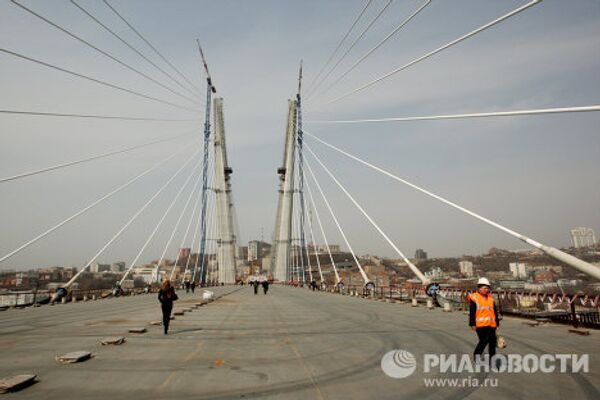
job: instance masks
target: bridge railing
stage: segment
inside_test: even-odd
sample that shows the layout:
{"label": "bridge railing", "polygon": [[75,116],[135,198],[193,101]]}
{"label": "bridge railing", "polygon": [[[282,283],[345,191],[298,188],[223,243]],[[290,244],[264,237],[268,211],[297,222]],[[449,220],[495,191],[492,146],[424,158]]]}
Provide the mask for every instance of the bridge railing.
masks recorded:
{"label": "bridge railing", "polygon": [[[500,314],[517,316],[535,320],[539,322],[553,322],[572,325],[576,327],[584,327],[596,329],[600,329],[600,295],[584,293],[562,293],[504,290],[497,290],[492,292],[497,304]],[[408,302],[415,298],[418,303],[424,303],[433,297],[427,295],[424,288],[409,288],[400,285],[380,286],[370,291],[362,285],[347,285],[341,288],[327,284],[322,290],[347,295],[399,302]],[[434,299],[439,303],[448,302],[453,310],[468,310],[468,295],[474,292],[474,289],[454,288],[441,288]]]}

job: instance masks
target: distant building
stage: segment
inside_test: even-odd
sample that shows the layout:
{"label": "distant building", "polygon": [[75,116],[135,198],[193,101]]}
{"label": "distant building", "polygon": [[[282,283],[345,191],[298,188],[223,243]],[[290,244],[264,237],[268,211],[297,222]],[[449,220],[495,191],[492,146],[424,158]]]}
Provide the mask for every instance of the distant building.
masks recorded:
{"label": "distant building", "polygon": [[126,263],[122,261],[118,262],[116,262],[111,265],[110,272],[116,273],[123,272],[125,271]]}
{"label": "distant building", "polygon": [[[329,251],[333,254],[337,253],[341,253],[341,249],[340,245],[333,244],[329,244]],[[319,253],[327,253],[328,251],[328,249],[326,245],[318,245],[317,248]]]}
{"label": "distant building", "polygon": [[533,279],[534,283],[554,282],[557,280],[558,276],[554,271],[550,270],[546,271],[543,270],[539,271],[535,271]]}
{"label": "distant building", "polygon": [[428,257],[426,252],[422,249],[417,249],[415,252],[415,257],[413,257],[417,260],[427,260]]}
{"label": "distant building", "polygon": [[185,265],[191,254],[191,249],[189,248],[180,248],[178,254],[178,264],[183,265]]}
{"label": "distant building", "polygon": [[472,277],[473,275],[473,263],[470,261],[461,261],[459,262],[460,272],[461,274],[466,277]]}
{"label": "distant building", "polygon": [[594,231],[590,228],[582,227],[571,229],[570,233],[573,247],[578,248],[588,247],[596,245],[596,239]]}
{"label": "distant building", "polygon": [[444,278],[444,274],[441,268],[439,267],[433,267],[423,275],[432,280],[438,280]]}
{"label": "distant building", "polygon": [[96,262],[91,265],[90,266],[89,271],[93,273],[110,272],[111,270],[111,265],[109,264],[101,264],[97,262]]}
{"label": "distant building", "polygon": [[509,264],[509,269],[512,274],[513,278],[523,279],[527,278],[531,270],[531,267],[527,264],[525,263],[513,262]]}
{"label": "distant building", "polygon": [[255,240],[248,242],[247,259],[249,262],[256,261],[264,257],[266,254],[270,252],[271,246],[270,244],[262,241]]}

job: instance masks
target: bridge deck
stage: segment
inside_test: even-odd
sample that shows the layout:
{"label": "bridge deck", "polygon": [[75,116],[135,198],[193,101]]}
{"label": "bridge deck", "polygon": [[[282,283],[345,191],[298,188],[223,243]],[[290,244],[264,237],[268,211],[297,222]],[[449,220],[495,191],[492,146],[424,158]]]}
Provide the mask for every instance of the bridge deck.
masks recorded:
{"label": "bridge deck", "polygon": [[[405,305],[385,303],[293,288],[274,286],[268,295],[253,295],[250,287],[216,287],[216,294],[229,294],[208,305],[176,318],[172,323],[172,333],[164,337],[161,326],[148,326],[149,321],[160,319],[160,310],[155,295],[150,295],[0,312],[0,377],[24,373],[38,373],[40,382],[7,398],[60,399],[81,398],[100,399],[163,398],[193,399],[250,398],[337,399],[458,398],[570,398],[574,399],[597,398],[600,392],[600,349],[597,331],[586,337],[568,334],[565,326],[527,327],[520,320],[507,318],[503,321],[502,332],[510,344],[505,353],[590,353],[590,372],[575,374],[501,374],[495,388],[427,388],[422,379],[438,375],[423,373],[421,365],[413,376],[403,379],[393,379],[385,376],[380,367],[381,358],[388,351],[399,348],[409,351],[421,362],[423,353],[472,353],[476,335],[466,328],[466,316],[458,312],[450,313]],[[81,364],[57,365],[54,356],[76,350],[88,350],[96,354],[94,358]],[[101,346],[98,339],[114,335],[127,335],[127,343],[120,346]],[[196,302],[200,297],[183,293],[176,309]],[[128,328],[146,326],[149,332],[141,335],[127,334]],[[449,377],[482,376],[462,373]]]}

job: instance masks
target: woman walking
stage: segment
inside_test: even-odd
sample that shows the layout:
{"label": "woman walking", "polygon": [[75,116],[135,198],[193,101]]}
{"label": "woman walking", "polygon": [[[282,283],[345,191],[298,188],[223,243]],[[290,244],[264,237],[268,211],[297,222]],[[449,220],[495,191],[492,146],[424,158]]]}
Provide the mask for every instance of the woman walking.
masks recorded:
{"label": "woman walking", "polygon": [[167,335],[168,331],[173,304],[174,301],[178,300],[178,296],[175,292],[173,285],[172,287],[169,279],[164,281],[158,294],[158,298],[161,304],[163,319],[164,334]]}

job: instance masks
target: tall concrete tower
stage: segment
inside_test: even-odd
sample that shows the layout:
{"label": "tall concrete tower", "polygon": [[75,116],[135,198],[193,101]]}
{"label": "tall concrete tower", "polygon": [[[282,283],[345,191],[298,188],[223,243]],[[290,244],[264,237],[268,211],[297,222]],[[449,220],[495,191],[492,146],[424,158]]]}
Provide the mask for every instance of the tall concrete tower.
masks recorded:
{"label": "tall concrete tower", "polygon": [[230,175],[232,174],[232,168],[228,166],[227,158],[222,98],[215,98],[213,103],[214,109],[214,150],[216,207],[217,215],[217,240],[218,281],[222,283],[235,283],[236,273],[236,239],[234,234],[232,210],[231,191]]}
{"label": "tall concrete tower", "polygon": [[288,117],[283,166],[278,171],[280,179],[279,197],[273,247],[273,279],[280,281],[287,281],[289,277],[289,264],[291,244],[292,222],[294,183],[294,170],[296,118],[297,108],[296,102],[292,100],[288,100]]}

